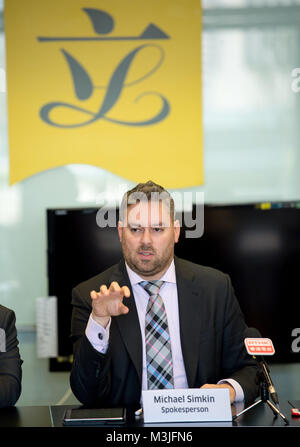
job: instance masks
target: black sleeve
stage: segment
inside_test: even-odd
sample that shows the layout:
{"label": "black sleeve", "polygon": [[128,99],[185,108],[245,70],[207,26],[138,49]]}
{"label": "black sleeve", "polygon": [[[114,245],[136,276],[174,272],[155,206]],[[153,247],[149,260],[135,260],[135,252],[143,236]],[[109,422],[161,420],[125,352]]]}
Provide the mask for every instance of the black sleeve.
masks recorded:
{"label": "black sleeve", "polygon": [[91,311],[91,307],[84,297],[82,297],[79,291],[75,288],[72,293],[72,303],[73,307],[71,325],[71,339],[73,343],[73,363],[70,378],[70,383],[73,393],[80,402],[86,405],[100,405],[105,406],[105,401],[110,389],[110,356],[109,347],[106,355],[102,354],[95,350],[85,335],[85,331]]}
{"label": "black sleeve", "polygon": [[14,406],[21,394],[21,386],[22,372],[21,367],[22,363],[19,352],[18,345],[17,333],[15,325],[15,315],[13,311],[7,309],[3,312],[1,307],[0,313],[4,315],[0,320],[0,327],[1,333],[0,335],[2,343],[0,343],[1,347],[0,358],[0,407]]}
{"label": "black sleeve", "polygon": [[224,325],[223,354],[222,362],[223,366],[224,374],[227,378],[231,378],[237,381],[241,386],[243,390],[246,404],[254,401],[258,395],[257,373],[258,371],[256,363],[248,354],[244,345],[245,331],[247,327],[244,317],[234,293],[229,276],[226,275],[227,281],[227,295],[225,315]]}

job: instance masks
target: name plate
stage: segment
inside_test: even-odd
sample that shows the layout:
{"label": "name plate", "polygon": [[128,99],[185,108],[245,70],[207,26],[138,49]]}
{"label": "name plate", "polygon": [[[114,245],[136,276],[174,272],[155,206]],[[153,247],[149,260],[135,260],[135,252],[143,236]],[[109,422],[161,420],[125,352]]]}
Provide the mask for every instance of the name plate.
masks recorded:
{"label": "name plate", "polygon": [[165,422],[205,422],[232,421],[232,417],[229,390],[225,388],[223,389],[192,389],[152,390],[142,391],[144,423]]}

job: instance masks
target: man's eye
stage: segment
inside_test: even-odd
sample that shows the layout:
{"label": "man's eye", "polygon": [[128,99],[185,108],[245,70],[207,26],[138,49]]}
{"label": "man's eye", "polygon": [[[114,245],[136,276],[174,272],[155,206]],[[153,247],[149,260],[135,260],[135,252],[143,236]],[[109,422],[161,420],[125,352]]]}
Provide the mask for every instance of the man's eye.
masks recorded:
{"label": "man's eye", "polygon": [[155,227],[154,229],[153,227],[153,231],[159,233],[157,232],[162,232],[163,230],[163,228],[159,227]]}
{"label": "man's eye", "polygon": [[139,228],[131,228],[131,232],[136,233],[141,231],[141,229]]}

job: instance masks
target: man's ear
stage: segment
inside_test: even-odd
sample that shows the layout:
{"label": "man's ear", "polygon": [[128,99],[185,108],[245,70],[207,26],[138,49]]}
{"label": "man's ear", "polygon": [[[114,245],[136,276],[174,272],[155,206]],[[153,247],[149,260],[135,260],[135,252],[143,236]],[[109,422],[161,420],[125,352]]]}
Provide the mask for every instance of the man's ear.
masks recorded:
{"label": "man's ear", "polygon": [[120,242],[122,242],[122,237],[123,227],[123,223],[122,221],[118,221],[118,231]]}
{"label": "man's ear", "polygon": [[179,239],[180,233],[180,224],[179,220],[175,220],[174,223],[174,239],[175,243],[177,243]]}

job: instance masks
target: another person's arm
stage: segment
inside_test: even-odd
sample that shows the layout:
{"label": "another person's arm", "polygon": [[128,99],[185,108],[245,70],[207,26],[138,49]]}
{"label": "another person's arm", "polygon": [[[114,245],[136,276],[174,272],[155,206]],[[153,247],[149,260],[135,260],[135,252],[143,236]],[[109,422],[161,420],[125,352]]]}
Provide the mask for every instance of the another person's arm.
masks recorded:
{"label": "another person's arm", "polygon": [[2,338],[0,357],[0,407],[14,406],[17,401],[21,393],[21,384],[22,372],[21,368],[22,360],[21,362],[18,346],[17,332],[15,325],[15,315],[13,311],[2,306],[0,306],[0,324],[1,332],[0,336],[5,338]]}

